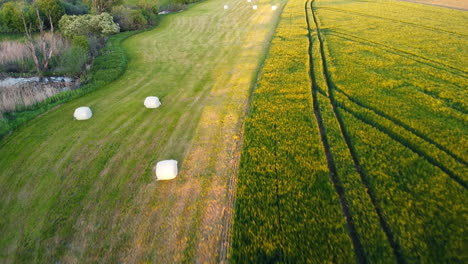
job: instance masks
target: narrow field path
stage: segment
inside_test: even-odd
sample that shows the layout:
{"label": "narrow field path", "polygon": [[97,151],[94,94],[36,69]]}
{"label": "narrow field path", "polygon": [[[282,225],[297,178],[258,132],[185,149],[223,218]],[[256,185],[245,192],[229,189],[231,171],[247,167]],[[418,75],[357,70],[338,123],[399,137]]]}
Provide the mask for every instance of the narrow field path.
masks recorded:
{"label": "narrow field path", "polygon": [[[90,94],[54,109],[28,123],[1,142],[0,153],[0,262],[64,262],[137,263],[145,261],[159,263],[190,262],[218,262],[226,258],[226,244],[220,242],[224,224],[229,223],[224,216],[232,209],[227,187],[236,175],[241,128],[259,65],[267,48],[281,10],[282,0],[277,11],[271,11],[271,1],[258,1],[259,10],[252,10],[251,4],[243,1],[210,0],[197,5],[184,12],[166,16],[157,28],[130,38],[124,44],[130,60],[127,72],[116,81]],[[156,182],[153,168],[158,160],[175,159],[179,161],[179,177],[170,182]],[[91,120],[83,122],[72,120],[73,109],[80,106],[91,106],[94,115]],[[151,95],[160,97],[163,106],[155,110],[144,109],[143,98]],[[229,9],[223,10],[223,4],[229,4]]]}

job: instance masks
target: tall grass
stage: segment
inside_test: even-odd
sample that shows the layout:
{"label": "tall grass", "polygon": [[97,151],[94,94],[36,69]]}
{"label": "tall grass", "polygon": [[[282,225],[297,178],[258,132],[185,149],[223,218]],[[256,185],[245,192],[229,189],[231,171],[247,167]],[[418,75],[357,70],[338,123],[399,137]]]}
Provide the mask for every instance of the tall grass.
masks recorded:
{"label": "tall grass", "polygon": [[[2,71],[16,73],[32,73],[33,69],[32,59],[31,52],[28,48],[26,44],[23,42],[11,40],[0,41],[0,68]],[[62,54],[71,47],[70,46],[69,42],[64,39],[61,35],[48,32],[44,37],[44,44],[48,46],[54,45],[56,47],[53,51],[52,56],[56,57]],[[40,50],[40,43],[34,37],[34,42],[33,44],[36,50]]]}

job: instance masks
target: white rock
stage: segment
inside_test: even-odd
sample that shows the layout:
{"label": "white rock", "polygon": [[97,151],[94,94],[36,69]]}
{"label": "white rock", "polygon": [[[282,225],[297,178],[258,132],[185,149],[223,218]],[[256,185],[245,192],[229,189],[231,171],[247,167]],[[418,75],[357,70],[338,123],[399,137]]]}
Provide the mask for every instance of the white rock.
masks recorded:
{"label": "white rock", "polygon": [[253,10],[257,10],[258,8],[258,6],[257,5],[253,5],[252,8]]}
{"label": "white rock", "polygon": [[161,103],[158,97],[152,96],[150,96],[145,98],[144,104],[146,108],[158,108],[161,104]]}
{"label": "white rock", "polygon": [[78,107],[74,112],[74,118],[77,120],[87,120],[91,118],[92,116],[92,112],[90,108],[88,107]]}
{"label": "white rock", "polygon": [[158,162],[155,168],[157,180],[170,180],[176,178],[176,177],[178,173],[177,162],[176,160],[165,160]]}

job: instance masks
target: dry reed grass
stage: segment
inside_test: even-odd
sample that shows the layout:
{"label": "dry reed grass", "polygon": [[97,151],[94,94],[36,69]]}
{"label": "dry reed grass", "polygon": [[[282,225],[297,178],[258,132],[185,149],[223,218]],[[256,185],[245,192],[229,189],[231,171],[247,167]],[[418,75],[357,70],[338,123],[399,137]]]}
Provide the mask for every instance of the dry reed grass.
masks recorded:
{"label": "dry reed grass", "polygon": [[[31,59],[31,54],[28,49],[26,44],[18,41],[4,41],[0,43],[0,65],[6,65],[4,64],[19,62]],[[50,46],[54,44],[56,48],[53,54],[53,57],[63,53],[70,46],[68,42],[59,34],[45,33],[44,39],[47,46]],[[38,38],[35,38],[34,41],[35,48],[38,49],[39,47],[39,43]]]}

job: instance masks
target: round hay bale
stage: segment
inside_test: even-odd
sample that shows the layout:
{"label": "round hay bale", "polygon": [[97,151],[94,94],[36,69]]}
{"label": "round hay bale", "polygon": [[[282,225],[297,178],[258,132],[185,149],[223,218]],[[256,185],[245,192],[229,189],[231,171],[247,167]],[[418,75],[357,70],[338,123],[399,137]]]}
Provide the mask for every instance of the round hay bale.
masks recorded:
{"label": "round hay bale", "polygon": [[253,5],[252,8],[253,10],[257,10],[258,8],[258,6],[257,5]]}
{"label": "round hay bale", "polygon": [[170,180],[176,178],[177,174],[178,174],[177,161],[175,160],[164,160],[157,163],[155,169],[157,180]]}
{"label": "round hay bale", "polygon": [[91,118],[92,116],[92,112],[90,108],[88,107],[78,107],[74,112],[74,118],[77,120],[87,120]]}
{"label": "round hay bale", "polygon": [[144,104],[146,108],[158,108],[161,104],[161,103],[158,97],[152,96],[146,97]]}

